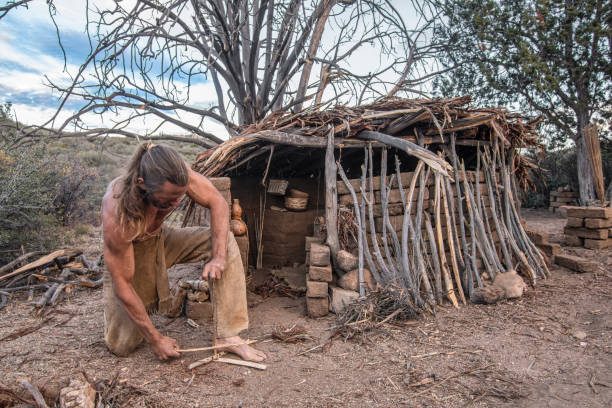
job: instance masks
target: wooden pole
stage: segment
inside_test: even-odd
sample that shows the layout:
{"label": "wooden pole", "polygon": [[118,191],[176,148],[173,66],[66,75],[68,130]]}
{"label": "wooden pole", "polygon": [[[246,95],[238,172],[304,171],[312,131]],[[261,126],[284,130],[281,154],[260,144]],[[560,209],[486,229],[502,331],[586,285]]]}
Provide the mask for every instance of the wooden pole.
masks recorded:
{"label": "wooden pole", "polygon": [[325,161],[325,181],[326,189],[325,200],[326,216],[327,238],[327,244],[330,248],[332,264],[336,266],[336,259],[339,248],[338,228],[337,225],[338,204],[337,193],[336,175],[338,171],[334,155],[334,133],[333,126],[328,134]]}

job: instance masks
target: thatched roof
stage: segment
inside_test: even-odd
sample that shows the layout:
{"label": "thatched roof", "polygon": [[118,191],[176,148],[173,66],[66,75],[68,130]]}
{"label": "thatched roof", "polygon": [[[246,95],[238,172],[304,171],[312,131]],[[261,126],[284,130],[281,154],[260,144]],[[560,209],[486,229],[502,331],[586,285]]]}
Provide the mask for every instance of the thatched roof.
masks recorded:
{"label": "thatched roof", "polygon": [[[441,146],[449,143],[450,135],[455,135],[458,148],[467,146],[472,148],[480,144],[498,145],[505,151],[522,148],[533,147],[539,148],[538,135],[535,129],[536,121],[499,109],[474,109],[469,107],[470,96],[441,99],[387,99],[373,104],[356,107],[337,106],[328,110],[307,109],[298,113],[277,112],[254,124],[240,128],[238,136],[200,154],[193,166],[196,171],[208,176],[229,175],[249,165],[252,173],[264,170],[270,152],[275,144],[298,148],[325,149],[328,135],[333,132],[336,148],[343,149],[361,147],[371,142],[375,148],[381,144],[363,135],[382,134],[415,144],[421,143],[430,150],[436,151],[441,150]],[[528,170],[535,166],[520,155],[516,155],[515,167],[518,179],[524,183]],[[439,160],[442,169],[453,171],[444,161],[430,152],[419,159]]]}

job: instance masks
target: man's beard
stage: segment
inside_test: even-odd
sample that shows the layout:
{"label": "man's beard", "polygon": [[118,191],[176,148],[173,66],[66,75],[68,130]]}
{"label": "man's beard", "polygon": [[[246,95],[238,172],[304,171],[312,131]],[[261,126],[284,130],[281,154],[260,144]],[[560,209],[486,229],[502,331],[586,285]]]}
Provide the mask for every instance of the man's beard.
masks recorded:
{"label": "man's beard", "polygon": [[144,201],[161,210],[166,210],[174,207],[172,204],[168,204],[164,205],[159,202],[159,201],[155,199],[149,191],[146,191],[144,195]]}

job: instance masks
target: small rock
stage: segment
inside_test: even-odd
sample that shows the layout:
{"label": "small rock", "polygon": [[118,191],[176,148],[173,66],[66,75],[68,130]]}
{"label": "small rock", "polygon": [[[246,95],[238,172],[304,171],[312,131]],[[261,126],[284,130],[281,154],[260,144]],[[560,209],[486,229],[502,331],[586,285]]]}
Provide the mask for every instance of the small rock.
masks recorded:
{"label": "small rock", "polygon": [[333,285],[330,285],[331,297],[331,301],[329,305],[329,308],[333,313],[338,314],[342,312],[346,306],[352,303],[359,298],[359,292],[343,289]]}
{"label": "small rock", "polygon": [[579,330],[578,330],[573,333],[573,337],[574,337],[579,340],[583,340],[586,339],[587,335],[587,333],[583,331]]}
{"label": "small rock", "polygon": [[354,255],[349,252],[344,250],[340,250],[337,254],[337,260],[338,266],[343,272],[348,272],[358,267],[358,258]]}
{"label": "small rock", "polygon": [[73,379],[70,382],[69,386],[64,388],[60,392],[60,408],[94,408],[96,395],[96,392],[90,384],[83,381]]}
{"label": "small rock", "polygon": [[[359,291],[359,273],[358,269],[354,269],[342,276],[338,282],[338,285],[344,289],[355,291]],[[371,291],[376,290],[376,283],[373,278],[369,270],[364,269],[364,278],[365,288]]]}

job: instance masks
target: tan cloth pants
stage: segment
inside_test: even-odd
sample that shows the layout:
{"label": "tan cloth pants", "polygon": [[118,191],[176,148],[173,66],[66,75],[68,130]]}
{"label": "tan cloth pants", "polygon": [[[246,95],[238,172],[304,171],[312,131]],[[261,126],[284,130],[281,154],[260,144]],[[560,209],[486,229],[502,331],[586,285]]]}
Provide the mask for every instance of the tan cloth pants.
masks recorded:
{"label": "tan cloth pants", "polygon": [[[190,263],[201,261],[208,262],[212,255],[212,242],[210,230],[202,227],[172,228],[164,226],[158,234],[145,240],[133,243],[134,249],[135,270],[133,286],[148,312],[166,313],[169,303],[169,285],[167,269],[175,264]],[[228,235],[228,244],[226,266],[221,278],[212,285],[212,300],[214,304],[214,328],[217,338],[224,338],[237,335],[248,327],[245,275],[239,249],[231,231]],[[130,353],[142,342],[143,338],[139,330],[126,313],[113,291],[111,276],[107,270],[104,277],[104,307],[105,327],[104,331],[105,341],[109,349],[117,355],[124,356]]]}

